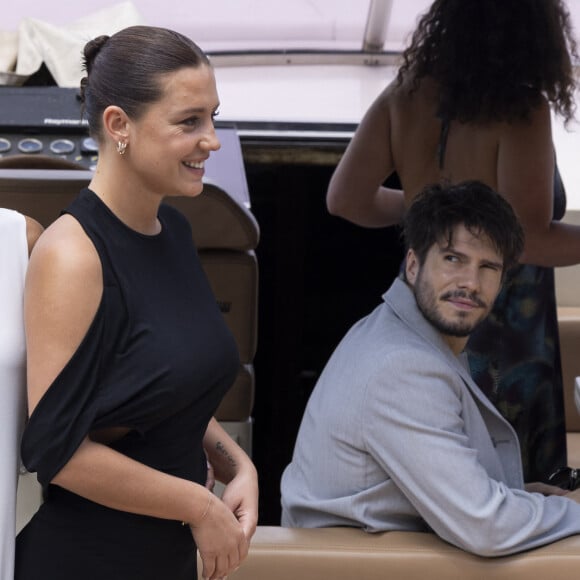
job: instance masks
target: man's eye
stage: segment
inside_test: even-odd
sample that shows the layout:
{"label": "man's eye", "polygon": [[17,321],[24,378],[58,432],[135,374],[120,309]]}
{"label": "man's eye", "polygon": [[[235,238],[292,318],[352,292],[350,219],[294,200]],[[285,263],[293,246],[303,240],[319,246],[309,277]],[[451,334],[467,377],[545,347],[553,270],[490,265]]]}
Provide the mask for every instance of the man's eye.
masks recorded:
{"label": "man's eye", "polygon": [[494,264],[485,264],[481,267],[488,269],[489,269],[495,272],[501,271],[502,268],[501,267]]}

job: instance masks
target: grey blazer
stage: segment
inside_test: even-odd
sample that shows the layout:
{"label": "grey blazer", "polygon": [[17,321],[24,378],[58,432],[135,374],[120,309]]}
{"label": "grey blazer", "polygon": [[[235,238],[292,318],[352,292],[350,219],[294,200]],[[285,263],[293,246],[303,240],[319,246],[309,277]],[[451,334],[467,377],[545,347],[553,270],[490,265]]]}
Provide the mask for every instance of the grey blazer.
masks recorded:
{"label": "grey blazer", "polygon": [[465,356],[456,357],[438,333],[419,311],[413,293],[403,281],[396,280],[374,312],[353,326],[332,355],[311,396],[303,418],[292,460],[282,476],[282,525],[293,527],[354,526],[373,532],[389,530],[432,530],[449,543],[479,555],[500,556],[539,546],[580,531],[580,505],[564,497],[524,492],[519,445],[514,431],[471,379]]}

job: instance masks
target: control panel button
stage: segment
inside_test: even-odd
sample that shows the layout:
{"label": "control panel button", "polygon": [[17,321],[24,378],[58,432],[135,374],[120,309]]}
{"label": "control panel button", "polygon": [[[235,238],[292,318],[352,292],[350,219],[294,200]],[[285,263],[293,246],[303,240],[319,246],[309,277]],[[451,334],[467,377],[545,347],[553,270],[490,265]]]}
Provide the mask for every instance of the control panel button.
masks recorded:
{"label": "control panel button", "polygon": [[0,153],[4,153],[10,151],[11,147],[11,143],[8,139],[4,138],[0,138]]}
{"label": "control panel button", "polygon": [[40,140],[33,138],[26,138],[19,141],[18,146],[19,151],[26,154],[33,154],[41,152],[43,148],[43,144]]}
{"label": "control panel button", "polygon": [[73,152],[75,148],[75,144],[71,140],[67,139],[58,139],[51,142],[50,147],[51,152],[58,155],[64,155],[69,154]]}
{"label": "control panel button", "polygon": [[81,153],[90,155],[93,154],[98,153],[98,144],[94,138],[90,137],[85,137],[81,142]]}

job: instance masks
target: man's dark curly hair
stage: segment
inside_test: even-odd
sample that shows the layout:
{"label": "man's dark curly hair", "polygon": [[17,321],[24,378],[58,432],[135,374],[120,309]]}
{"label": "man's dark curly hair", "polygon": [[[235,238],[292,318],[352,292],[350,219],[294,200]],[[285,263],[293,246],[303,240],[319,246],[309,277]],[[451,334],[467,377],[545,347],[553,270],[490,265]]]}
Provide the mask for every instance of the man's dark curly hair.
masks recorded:
{"label": "man's dark curly hair", "polygon": [[404,219],[402,234],[407,248],[412,248],[422,265],[430,249],[436,244],[446,243],[451,248],[453,241],[453,234],[457,226],[463,226],[475,236],[486,236],[503,259],[503,275],[518,262],[524,247],[524,235],[522,227],[511,206],[504,197],[482,182],[471,180],[452,185],[439,183],[428,185],[414,198]]}
{"label": "man's dark curly hair", "polygon": [[411,43],[403,53],[403,64],[398,73],[397,82],[411,81],[410,91],[414,91],[423,77],[431,77],[438,83],[440,92],[439,115],[443,118],[465,122],[511,121],[526,119],[544,95],[556,111],[568,122],[575,113],[574,92],[576,83],[573,73],[573,61],[578,57],[569,14],[563,0],[435,0],[427,13],[422,16],[412,37]]}

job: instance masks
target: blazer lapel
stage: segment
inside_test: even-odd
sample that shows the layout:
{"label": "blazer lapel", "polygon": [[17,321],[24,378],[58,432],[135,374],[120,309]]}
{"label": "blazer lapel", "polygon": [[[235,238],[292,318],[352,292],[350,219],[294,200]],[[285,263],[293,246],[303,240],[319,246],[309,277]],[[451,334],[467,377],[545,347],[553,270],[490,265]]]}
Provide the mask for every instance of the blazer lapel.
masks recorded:
{"label": "blazer lapel", "polygon": [[389,290],[383,295],[383,299],[394,311],[401,320],[414,332],[418,334],[434,348],[462,378],[465,384],[478,404],[498,418],[505,422],[504,418],[479,388],[470,374],[466,353],[456,356],[443,339],[440,333],[427,321],[418,307],[412,290],[401,278],[397,278]]}

